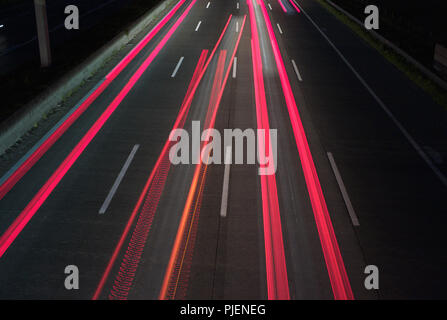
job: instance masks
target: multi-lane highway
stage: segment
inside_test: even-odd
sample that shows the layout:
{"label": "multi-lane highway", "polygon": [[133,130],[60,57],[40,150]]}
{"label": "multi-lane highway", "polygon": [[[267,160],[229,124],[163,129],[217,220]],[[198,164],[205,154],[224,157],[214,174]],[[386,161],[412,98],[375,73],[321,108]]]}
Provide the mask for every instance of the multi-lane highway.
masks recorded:
{"label": "multi-lane highway", "polygon": [[[154,28],[145,31],[143,39],[52,129],[32,149],[17,155],[15,164],[3,172],[0,189],[0,298],[54,299],[336,299],[445,298],[447,260],[445,250],[447,150],[446,111],[319,4],[311,0],[180,0],[170,7]],[[192,131],[193,121],[199,121],[203,129],[277,129],[277,172],[260,176],[257,164],[171,164],[169,153],[175,143],[168,140],[173,129]],[[380,276],[379,290],[367,290],[364,285],[366,265],[377,265]],[[80,275],[80,290],[67,290],[64,285],[67,265],[77,265]]]}

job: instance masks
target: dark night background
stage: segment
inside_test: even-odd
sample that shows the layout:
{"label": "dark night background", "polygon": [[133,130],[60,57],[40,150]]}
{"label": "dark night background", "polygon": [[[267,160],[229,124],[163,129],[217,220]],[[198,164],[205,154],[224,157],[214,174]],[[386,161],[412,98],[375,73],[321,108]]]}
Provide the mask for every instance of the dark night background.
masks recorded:
{"label": "dark night background", "polygon": [[[42,71],[39,66],[39,60],[33,4],[33,0],[0,0],[0,23],[5,25],[0,31],[0,80],[3,84],[0,89],[0,95],[6,97],[0,112],[0,121],[5,120],[28,101],[47,88],[56,80],[80,63],[133,23],[146,12],[162,1],[160,0],[47,0],[48,19],[53,63],[52,68]],[[370,4],[376,4],[380,10],[380,33],[429,68],[433,69],[433,51],[436,43],[447,45],[446,20],[441,0],[428,0],[420,2],[397,0],[332,0],[362,21],[365,17],[364,8]],[[77,5],[80,11],[80,30],[65,30],[63,24],[65,17],[63,10],[69,4]],[[22,88],[19,94],[14,94],[16,88]]]}
{"label": "dark night background", "polygon": [[447,22],[445,8],[445,1],[441,0],[412,1],[394,0],[334,0],[332,1],[342,7],[363,22],[365,16],[364,9],[367,5],[374,4],[378,6],[380,14],[380,28],[379,33],[409,53],[418,60],[428,67],[432,66],[434,44],[439,43],[445,46],[447,43]]}

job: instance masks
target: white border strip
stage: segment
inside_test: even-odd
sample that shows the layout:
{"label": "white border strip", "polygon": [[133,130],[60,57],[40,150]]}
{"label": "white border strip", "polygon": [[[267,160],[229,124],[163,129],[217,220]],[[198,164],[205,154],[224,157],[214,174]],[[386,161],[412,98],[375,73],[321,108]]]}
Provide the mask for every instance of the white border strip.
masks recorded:
{"label": "white border strip", "polygon": [[233,67],[233,71],[232,75],[233,79],[236,78],[237,74],[237,57],[234,57]]}
{"label": "white border strip", "polygon": [[184,56],[182,56],[179,60],[171,76],[171,78],[174,78],[178,71],[184,59]]}
{"label": "white border strip", "polygon": [[292,58],[291,60],[292,64],[295,72],[299,81],[303,81],[297,66],[294,60]]}
{"label": "white border strip", "polygon": [[136,144],[131,151],[118,176],[117,177],[109,193],[99,211],[99,214],[104,214],[109,206],[111,201],[113,198],[120,184],[130,165],[136,153],[139,148],[139,144]]}
{"label": "white border strip", "polygon": [[228,200],[228,195],[230,172],[231,163],[232,159],[232,150],[231,146],[227,146],[226,151],[224,177],[222,195],[221,209],[220,212],[221,217],[225,218],[227,216]]}
{"label": "white border strip", "polygon": [[360,224],[359,221],[352,204],[341,176],[333,156],[331,152],[327,152],[327,155],[331,166],[342,194],[342,196],[346,206],[353,225],[357,227],[361,225]]}
{"label": "white border strip", "polygon": [[195,29],[195,31],[196,33],[199,29],[202,22],[203,21],[199,21]]}
{"label": "white border strip", "polygon": [[277,26],[279,30],[280,34],[283,34],[283,32],[278,22],[277,25]]}

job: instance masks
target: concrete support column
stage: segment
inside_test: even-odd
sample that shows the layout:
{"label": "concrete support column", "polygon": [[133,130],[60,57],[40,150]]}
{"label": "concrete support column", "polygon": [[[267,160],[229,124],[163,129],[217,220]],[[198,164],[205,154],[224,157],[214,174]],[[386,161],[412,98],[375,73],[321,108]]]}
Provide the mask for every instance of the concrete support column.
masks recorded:
{"label": "concrete support column", "polygon": [[49,67],[51,64],[51,52],[49,36],[47,17],[46,6],[46,0],[34,0],[35,12],[37,29],[39,48],[40,55],[41,61],[41,67]]}

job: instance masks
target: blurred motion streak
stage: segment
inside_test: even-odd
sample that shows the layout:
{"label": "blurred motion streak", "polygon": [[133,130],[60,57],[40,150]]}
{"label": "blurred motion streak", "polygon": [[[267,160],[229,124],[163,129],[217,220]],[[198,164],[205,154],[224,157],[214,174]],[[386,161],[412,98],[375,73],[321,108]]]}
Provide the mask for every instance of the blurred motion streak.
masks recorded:
{"label": "blurred motion streak", "polygon": [[161,50],[185,18],[197,0],[193,0],[183,13],[162,39],[143,63],[131,77],[124,87],[89,130],[42,187],[16,219],[8,228],[0,238],[0,257],[4,254],[14,240],[20,233],[30,220],[56,187],[74,163],[93,139],[102,127],[127,95]]}
{"label": "blurred motion streak", "polygon": [[302,166],[305,179],[313,210],[323,252],[335,300],[354,299],[350,283],[346,271],[335,234],[322,190],[310,150],[302,122],[299,115],[296,103],[279,48],[268,13],[265,6],[261,0],[257,0],[263,14],[277,66],[284,95]]}
{"label": "blurred motion streak", "polygon": [[284,5],[282,1],[283,0],[278,0],[279,3],[282,9],[286,14],[287,12],[287,10]]}
{"label": "blurred motion streak", "polygon": [[[150,187],[147,193],[146,187],[140,197],[140,200],[145,194],[146,197],[131,238],[109,296],[110,299],[118,299],[122,300],[126,299],[133,283],[134,277],[142,255],[148,234],[151,228],[153,219],[170,169],[171,163],[167,152],[175,142],[167,141],[162,151],[161,155],[154,168],[155,175],[149,179],[149,183]],[[189,86],[183,103],[181,107],[178,120],[174,125],[175,130],[183,127],[192,102],[187,103],[189,97],[201,71],[205,63],[208,50],[203,50]],[[139,201],[132,215],[132,218],[139,210],[141,201]],[[130,221],[133,222],[133,217]],[[127,231],[124,235],[127,236]]]}
{"label": "blurred motion streak", "polygon": [[153,38],[166,24],[173,16],[183,4],[187,0],[180,0],[173,8],[125,57],[112,71],[108,73],[104,79],[94,89],[80,104],[59,127],[34,150],[31,155],[24,160],[3,182],[0,187],[0,201],[14,186],[52,146],[70,127],[83,113],[121,72],[135,57]]}
{"label": "blurred motion streak", "polygon": [[[261,175],[261,185],[264,233],[265,254],[268,300],[289,300],[290,297],[282,231],[281,221],[277,190],[276,177],[275,173],[270,175]],[[251,45],[252,49],[252,55],[256,108],[257,125],[259,129],[264,129],[266,133],[270,130],[262,67],[261,52],[259,45],[259,39],[255,14],[252,1],[248,0],[247,3],[249,8],[251,25],[252,39]],[[257,150],[268,150],[272,152],[269,133],[265,138],[261,133],[258,139],[260,145]],[[266,142],[267,146],[263,146]]]}

